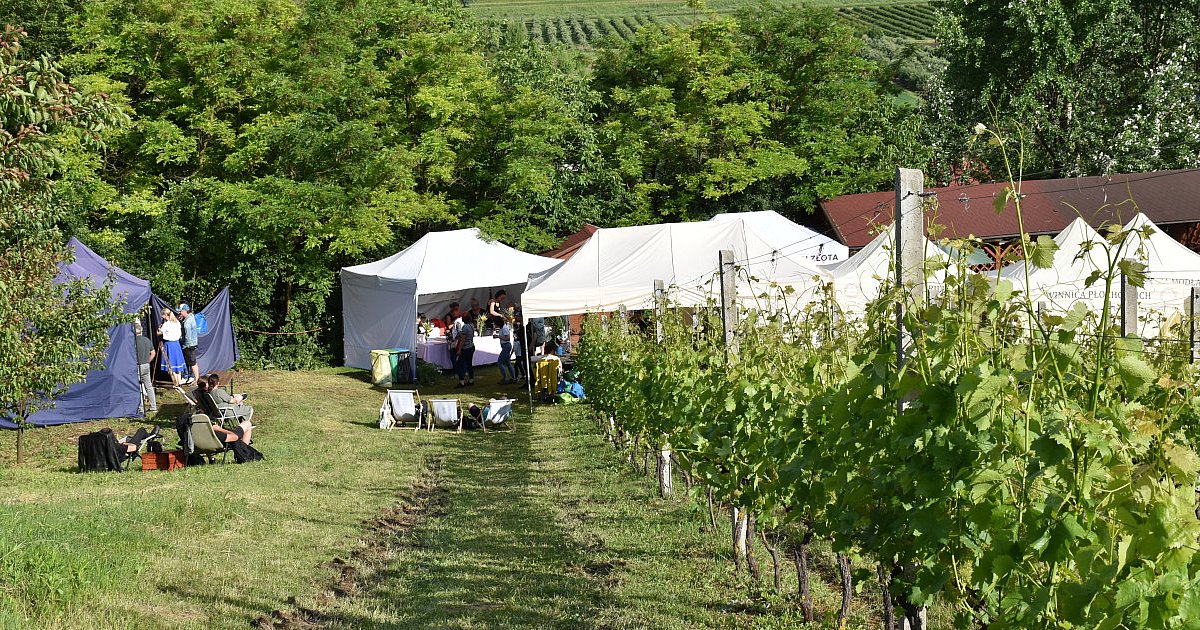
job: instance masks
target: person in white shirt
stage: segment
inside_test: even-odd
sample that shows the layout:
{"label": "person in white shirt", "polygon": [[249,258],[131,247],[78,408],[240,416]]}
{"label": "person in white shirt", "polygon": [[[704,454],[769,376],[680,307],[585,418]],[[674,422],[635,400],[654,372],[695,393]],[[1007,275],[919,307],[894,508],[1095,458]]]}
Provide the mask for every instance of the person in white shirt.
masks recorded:
{"label": "person in white shirt", "polygon": [[163,318],[163,322],[160,327],[160,332],[163,342],[163,351],[161,355],[161,368],[168,372],[172,380],[174,387],[179,387],[181,383],[181,375],[187,368],[180,342],[182,335],[182,327],[171,308],[163,308],[161,313]]}

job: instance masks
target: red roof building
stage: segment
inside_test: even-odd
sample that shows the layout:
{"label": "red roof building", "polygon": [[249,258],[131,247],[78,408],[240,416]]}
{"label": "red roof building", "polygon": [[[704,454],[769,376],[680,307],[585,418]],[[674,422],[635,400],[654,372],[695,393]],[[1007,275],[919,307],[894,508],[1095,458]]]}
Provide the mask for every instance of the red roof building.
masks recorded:
{"label": "red roof building", "polygon": [[[1195,249],[1200,240],[1200,168],[1168,171],[1061,179],[1024,181],[1020,186],[1023,230],[1030,235],[1057,234],[1078,215],[1095,228],[1107,223],[1124,224],[1138,212],[1143,212],[1167,233]],[[1020,231],[1013,201],[1009,199],[1001,213],[995,211],[996,198],[1005,198],[1008,183],[989,183],[928,189],[936,200],[927,213],[927,223],[945,226],[939,236],[950,238],[975,236],[995,245],[1015,240]],[[877,227],[891,224],[894,211],[895,192],[886,192],[846,195],[820,203],[821,214],[828,222],[833,235],[853,250],[865,246],[877,232]]]}
{"label": "red roof building", "polygon": [[543,252],[539,255],[564,260],[568,259],[600,228],[591,224],[584,224],[584,226],[577,232],[568,236],[564,240],[557,248]]}

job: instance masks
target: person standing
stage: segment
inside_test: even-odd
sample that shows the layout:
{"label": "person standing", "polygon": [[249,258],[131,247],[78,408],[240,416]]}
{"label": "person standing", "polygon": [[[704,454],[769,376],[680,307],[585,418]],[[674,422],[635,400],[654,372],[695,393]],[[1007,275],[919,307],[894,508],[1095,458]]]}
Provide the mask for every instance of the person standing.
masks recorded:
{"label": "person standing", "polygon": [[507,295],[506,290],[502,289],[489,300],[487,316],[491,326],[496,329],[500,328],[505,322],[506,318],[503,312],[503,302]]}
{"label": "person standing", "polygon": [[498,365],[501,376],[500,384],[516,383],[516,377],[511,360],[513,348],[513,330],[511,322],[506,318],[504,318],[498,332],[501,350],[498,361]]}
{"label": "person standing", "polygon": [[181,326],[173,311],[168,307],[164,307],[161,312],[163,318],[163,322],[160,327],[160,332],[163,342],[163,348],[160,358],[162,368],[169,373],[174,387],[178,388],[181,384],[181,375],[187,368],[180,344],[182,333]]}
{"label": "person standing", "polygon": [[459,381],[457,388],[462,388],[474,384],[473,356],[475,351],[474,339],[475,335],[475,324],[464,319],[462,327],[459,331],[455,345],[456,350],[455,354],[456,358],[455,368]]}
{"label": "person standing", "polygon": [[135,347],[138,364],[139,379],[143,397],[149,402],[145,412],[150,413],[157,413],[157,404],[151,369],[151,365],[156,354],[152,342],[144,335],[142,323],[139,321],[134,323],[135,339]]}
{"label": "person standing", "polygon": [[178,308],[182,326],[182,340],[181,344],[184,361],[190,373],[182,383],[196,383],[200,377],[200,372],[196,357],[196,353],[198,345],[198,332],[194,316],[191,316],[190,305],[186,303],[181,303]]}

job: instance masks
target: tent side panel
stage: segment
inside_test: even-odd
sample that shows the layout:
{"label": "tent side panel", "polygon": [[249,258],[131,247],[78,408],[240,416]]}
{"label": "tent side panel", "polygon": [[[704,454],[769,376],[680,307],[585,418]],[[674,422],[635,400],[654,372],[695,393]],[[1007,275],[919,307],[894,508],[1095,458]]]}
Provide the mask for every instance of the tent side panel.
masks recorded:
{"label": "tent side panel", "polygon": [[231,317],[231,305],[228,287],[224,287],[214,299],[200,311],[207,321],[208,331],[198,336],[197,362],[202,373],[216,371],[224,371],[232,369],[237,359],[237,347]]}
{"label": "tent side panel", "polygon": [[[141,417],[141,397],[138,377],[134,336],[130,325],[110,327],[109,332],[110,344],[104,360],[105,370],[89,370],[83,381],[71,385],[65,393],[55,400],[55,406],[31,415],[30,422],[37,426],[51,426],[104,418]],[[16,424],[6,421],[0,421],[0,426],[13,429]]]}
{"label": "tent side panel", "polygon": [[344,349],[344,364],[349,367],[370,369],[370,350],[394,347],[408,343],[410,348],[415,339],[415,281],[383,281],[371,276],[361,276],[343,270],[341,274],[343,289]]}

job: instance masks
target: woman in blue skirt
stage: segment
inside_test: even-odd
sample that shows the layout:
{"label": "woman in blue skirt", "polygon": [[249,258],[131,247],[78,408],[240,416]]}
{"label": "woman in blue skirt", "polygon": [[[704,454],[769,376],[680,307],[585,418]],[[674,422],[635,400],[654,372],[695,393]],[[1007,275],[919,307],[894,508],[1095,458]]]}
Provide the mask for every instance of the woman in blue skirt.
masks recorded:
{"label": "woman in blue skirt", "polygon": [[165,307],[162,311],[163,322],[159,330],[164,344],[164,350],[161,354],[162,359],[161,364],[163,369],[169,373],[174,386],[178,388],[181,384],[181,374],[187,369],[180,343],[182,332],[181,325],[172,310]]}

